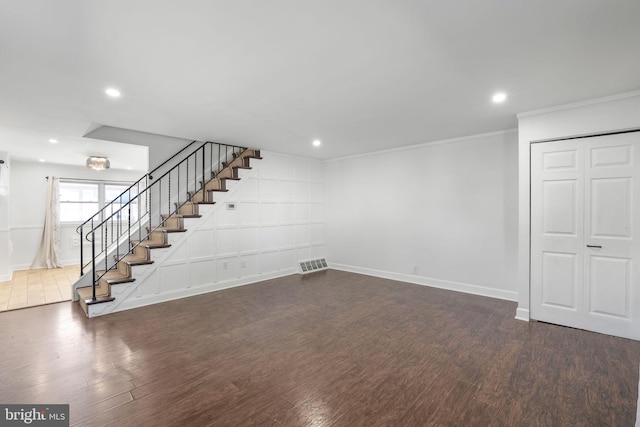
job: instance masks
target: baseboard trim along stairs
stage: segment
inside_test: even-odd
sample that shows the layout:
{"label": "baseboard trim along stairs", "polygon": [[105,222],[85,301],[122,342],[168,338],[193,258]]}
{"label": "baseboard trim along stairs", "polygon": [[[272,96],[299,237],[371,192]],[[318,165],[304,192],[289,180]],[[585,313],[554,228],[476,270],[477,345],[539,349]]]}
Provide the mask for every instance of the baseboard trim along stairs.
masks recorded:
{"label": "baseboard trim along stairs", "polygon": [[77,297],[80,305],[89,318],[102,312],[97,306],[113,302],[118,296],[127,293],[116,289],[121,286],[126,286],[136,281],[134,269],[151,265],[156,257],[152,255],[152,251],[165,250],[171,247],[171,240],[170,235],[176,233],[185,234],[188,230],[185,226],[185,220],[196,221],[202,217],[200,210],[201,206],[214,205],[214,194],[220,192],[228,192],[227,181],[237,181],[241,179],[239,175],[239,170],[251,170],[251,160],[261,160],[260,150],[246,149],[231,161],[222,163],[223,169],[211,174],[212,178],[205,182],[200,181],[200,190],[188,192],[188,200],[180,203],[174,203],[176,213],[170,214],[162,214],[162,226],[153,229],[146,227],[148,237],[143,240],[131,240],[131,246],[127,255],[114,258],[117,263],[114,268],[107,271],[90,271],[89,274],[98,279],[97,286],[76,287]]}

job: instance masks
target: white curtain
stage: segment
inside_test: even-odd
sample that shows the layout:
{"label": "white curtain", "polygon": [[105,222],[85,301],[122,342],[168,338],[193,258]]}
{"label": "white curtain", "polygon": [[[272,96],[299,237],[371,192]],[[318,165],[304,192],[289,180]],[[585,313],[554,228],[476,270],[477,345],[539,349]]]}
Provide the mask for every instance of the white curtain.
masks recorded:
{"label": "white curtain", "polygon": [[48,186],[46,212],[42,237],[39,249],[35,259],[31,268],[55,268],[62,267],[59,261],[60,235],[59,204],[59,179],[54,177],[49,177],[48,182]]}

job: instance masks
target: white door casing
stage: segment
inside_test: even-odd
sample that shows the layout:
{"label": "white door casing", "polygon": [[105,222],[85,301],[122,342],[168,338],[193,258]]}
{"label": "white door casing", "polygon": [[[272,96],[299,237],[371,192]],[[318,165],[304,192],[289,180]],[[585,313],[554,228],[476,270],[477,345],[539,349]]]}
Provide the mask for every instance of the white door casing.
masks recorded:
{"label": "white door casing", "polygon": [[538,320],[640,340],[640,239],[638,235],[640,208],[640,132],[628,133],[533,144],[531,148],[531,318]]}

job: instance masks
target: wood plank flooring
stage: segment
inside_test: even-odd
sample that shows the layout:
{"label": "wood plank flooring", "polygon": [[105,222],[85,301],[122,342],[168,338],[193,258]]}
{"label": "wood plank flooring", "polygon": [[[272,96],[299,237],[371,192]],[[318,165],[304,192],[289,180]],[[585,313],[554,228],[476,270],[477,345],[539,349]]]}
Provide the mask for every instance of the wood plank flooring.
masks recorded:
{"label": "wood plank flooring", "polygon": [[87,320],[77,304],[64,303],[0,313],[0,403],[70,403],[72,425],[89,426],[153,425],[158,426],[608,426],[632,426],[635,419],[640,357],[640,342],[541,323],[514,320],[515,303],[330,270],[306,276],[296,275]]}

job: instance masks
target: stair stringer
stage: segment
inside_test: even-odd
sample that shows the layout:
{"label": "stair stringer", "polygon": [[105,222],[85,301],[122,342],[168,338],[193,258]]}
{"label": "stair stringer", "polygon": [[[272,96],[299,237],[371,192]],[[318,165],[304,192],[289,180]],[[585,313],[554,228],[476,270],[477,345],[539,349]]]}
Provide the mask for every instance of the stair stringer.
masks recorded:
{"label": "stair stringer", "polygon": [[[169,241],[170,247],[151,250],[151,260],[155,262],[149,265],[133,266],[132,271],[133,282],[111,286],[111,294],[115,299],[109,302],[88,306],[88,317],[94,317],[144,306],[249,284],[274,278],[295,274],[295,265],[275,272],[265,273],[217,281],[213,271],[211,282],[194,286],[189,286],[171,291],[141,296],[139,291],[146,286],[153,287],[157,285],[160,268],[180,264],[172,260],[181,251],[189,253],[187,243],[195,233],[214,230],[214,214],[222,209],[226,209],[226,202],[236,201],[237,194],[250,182],[252,177],[259,177],[259,162],[252,162],[252,170],[241,170],[241,180],[232,182],[228,192],[216,193],[216,205],[200,205],[201,218],[184,218],[186,233],[169,233]],[[192,253],[187,259],[198,259]]]}

